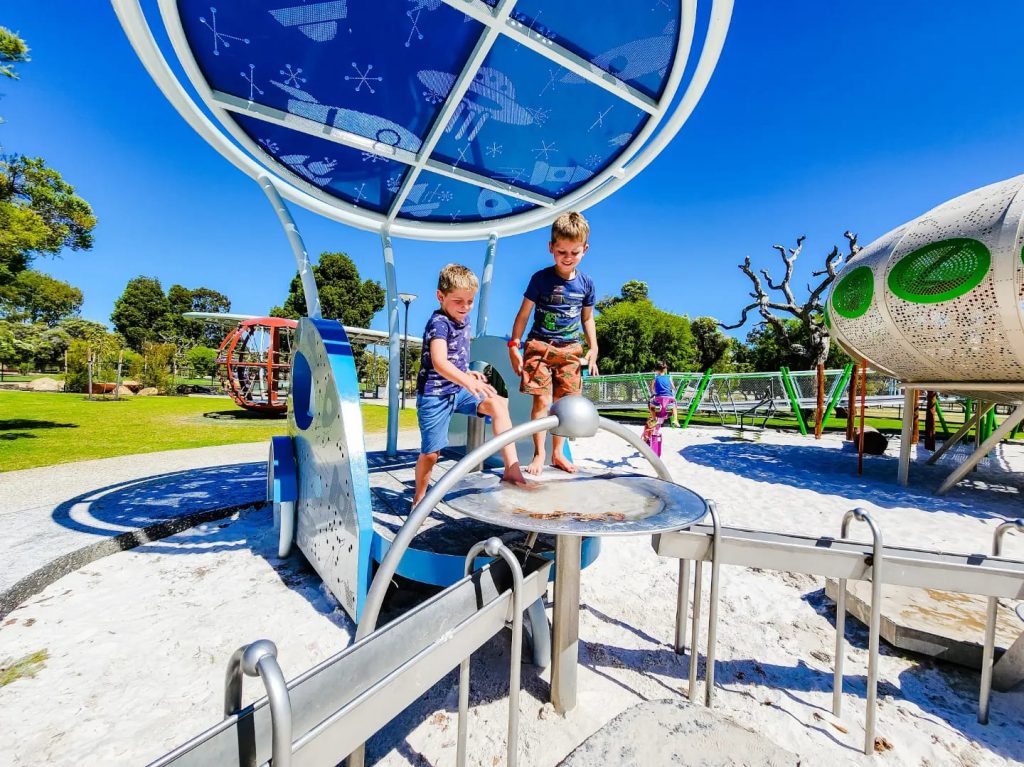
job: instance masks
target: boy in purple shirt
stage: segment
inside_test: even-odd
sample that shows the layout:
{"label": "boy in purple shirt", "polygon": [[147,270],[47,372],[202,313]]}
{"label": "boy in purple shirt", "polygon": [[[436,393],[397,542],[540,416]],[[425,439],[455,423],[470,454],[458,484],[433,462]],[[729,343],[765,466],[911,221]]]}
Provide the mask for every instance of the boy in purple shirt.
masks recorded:
{"label": "boy in purple shirt", "polygon": [[[424,332],[421,366],[417,379],[417,415],[422,439],[421,450],[415,469],[416,485],[412,506],[416,506],[426,493],[432,470],[447,442],[448,428],[453,414],[491,416],[495,436],[512,427],[507,399],[499,396],[481,373],[469,370],[469,332],[468,319],[478,287],[477,278],[471,270],[458,264],[449,264],[439,273],[437,295],[441,307],[431,315]],[[522,485],[526,485],[513,444],[503,448],[502,455],[505,465],[503,480]]]}
{"label": "boy in purple shirt", "polygon": [[[520,392],[534,396],[531,418],[536,419],[546,415],[551,404],[564,396],[581,393],[582,366],[587,364],[590,375],[598,375],[598,350],[593,310],[595,291],[593,279],[576,268],[588,249],[589,225],[579,212],[568,212],[559,216],[552,225],[549,250],[554,258],[554,265],[535,273],[531,278],[515,321],[509,346],[509,355],[514,372],[522,377]],[[545,458],[545,433],[534,434],[534,458],[526,469],[527,473],[538,474],[543,470]],[[563,438],[555,436],[552,440],[552,465],[566,472],[575,472],[576,468],[563,454]],[[534,312],[534,320],[521,357],[519,347],[531,312]],[[579,340],[582,331],[589,347],[585,356]]]}

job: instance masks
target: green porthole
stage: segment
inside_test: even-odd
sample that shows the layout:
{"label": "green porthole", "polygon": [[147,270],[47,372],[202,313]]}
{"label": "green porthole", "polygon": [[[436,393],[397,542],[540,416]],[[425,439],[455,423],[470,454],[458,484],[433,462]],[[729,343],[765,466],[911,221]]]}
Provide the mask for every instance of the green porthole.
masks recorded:
{"label": "green porthole", "polygon": [[869,308],[872,300],[874,276],[870,267],[862,266],[854,269],[844,276],[838,283],[834,289],[830,299],[833,310],[841,316],[852,319],[863,315]]}
{"label": "green porthole", "polygon": [[888,285],[891,292],[904,300],[915,303],[938,303],[962,296],[977,286],[989,271],[992,258],[988,249],[981,241],[968,238],[954,238],[928,244],[902,257],[889,274]]}

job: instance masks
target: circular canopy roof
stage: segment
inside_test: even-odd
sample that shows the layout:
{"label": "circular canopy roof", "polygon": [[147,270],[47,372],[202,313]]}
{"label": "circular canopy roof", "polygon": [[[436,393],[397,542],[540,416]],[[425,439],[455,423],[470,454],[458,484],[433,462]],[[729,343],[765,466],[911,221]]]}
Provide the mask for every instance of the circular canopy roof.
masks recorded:
{"label": "circular canopy roof", "polygon": [[179,93],[169,93],[168,68],[153,43],[137,0],[113,0],[135,49],[170,99],[215,147],[252,175],[266,168],[284,196],[335,219],[368,229],[427,239],[470,239],[531,229],[549,222],[557,211],[594,204],[644,167],[671,138],[691,112],[714,68],[727,29],[731,0],[719,0],[712,6],[701,56],[683,96],[679,90],[697,23],[696,0],[655,0],[641,4],[605,0],[159,0],[160,11],[176,55],[200,97],[235,146],[192,106],[190,114]]}

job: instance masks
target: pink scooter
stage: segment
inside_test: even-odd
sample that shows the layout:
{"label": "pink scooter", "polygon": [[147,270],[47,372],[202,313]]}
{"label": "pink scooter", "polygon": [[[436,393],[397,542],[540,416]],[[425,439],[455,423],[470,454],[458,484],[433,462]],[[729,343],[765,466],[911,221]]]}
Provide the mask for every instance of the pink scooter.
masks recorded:
{"label": "pink scooter", "polygon": [[666,420],[670,418],[672,406],[675,402],[674,398],[669,396],[655,396],[650,399],[650,403],[654,408],[654,416],[649,419],[642,435],[643,441],[649,445],[654,453],[660,457],[662,452],[662,440],[661,429]]}

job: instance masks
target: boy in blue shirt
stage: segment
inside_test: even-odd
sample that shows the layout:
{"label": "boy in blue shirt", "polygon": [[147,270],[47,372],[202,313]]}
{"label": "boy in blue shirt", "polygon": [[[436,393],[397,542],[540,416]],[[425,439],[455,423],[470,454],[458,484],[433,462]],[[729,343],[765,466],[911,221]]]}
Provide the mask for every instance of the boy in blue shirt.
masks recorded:
{"label": "boy in blue shirt", "polygon": [[[576,268],[589,247],[589,224],[579,212],[568,212],[559,216],[552,225],[549,251],[554,259],[554,265],[535,273],[531,278],[515,321],[509,346],[510,359],[514,372],[522,377],[520,392],[534,396],[531,418],[536,419],[545,416],[552,403],[564,396],[581,393],[582,365],[587,364],[590,375],[598,375],[598,349],[593,312],[595,289],[593,279]],[[534,435],[534,458],[524,471],[539,475],[545,463],[545,432]],[[563,453],[564,438],[555,436],[552,440],[552,466],[573,474],[577,470]],[[521,339],[531,312],[534,312],[534,320],[522,357],[519,350]],[[579,339],[582,329],[589,349],[585,357]]]}
{"label": "boy in blue shirt", "polygon": [[[468,320],[478,287],[476,275],[464,265],[448,264],[439,273],[437,292],[440,308],[431,315],[424,332],[420,371],[417,377],[417,414],[421,435],[421,451],[415,468],[416,486],[412,506],[416,506],[425,495],[433,469],[447,443],[448,428],[453,414],[491,416],[494,435],[500,434],[511,427],[507,398],[500,397],[480,372],[468,371],[470,335]],[[520,485],[527,484],[520,468],[514,445],[503,447],[502,454],[505,465],[503,480]]]}

